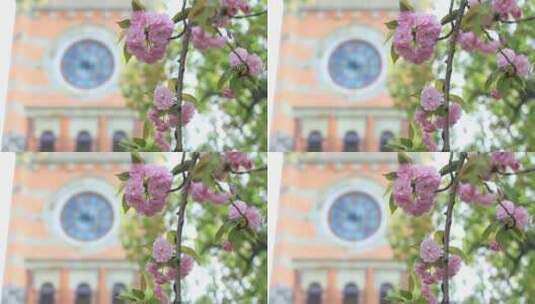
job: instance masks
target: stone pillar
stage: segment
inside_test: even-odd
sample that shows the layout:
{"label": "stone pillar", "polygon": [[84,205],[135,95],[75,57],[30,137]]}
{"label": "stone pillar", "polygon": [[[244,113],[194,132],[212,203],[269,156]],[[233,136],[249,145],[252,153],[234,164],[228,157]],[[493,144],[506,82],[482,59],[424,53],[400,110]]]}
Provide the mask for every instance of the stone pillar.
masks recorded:
{"label": "stone pillar", "polygon": [[366,139],[365,137],[366,145],[366,151],[369,152],[379,151],[377,140],[375,137],[375,121],[373,117],[371,116],[367,116],[366,119],[366,129],[365,133]]}
{"label": "stone pillar", "polygon": [[59,286],[58,293],[58,303],[71,303],[72,299],[69,281],[69,273],[67,269],[64,268],[60,270]]}
{"label": "stone pillar", "polygon": [[60,119],[60,130],[58,135],[58,141],[56,144],[56,148],[55,146],[56,151],[63,151],[65,152],[74,151],[74,145],[73,140],[70,136],[70,120],[69,118],[65,116],[61,116]]}
{"label": "stone pillar", "polygon": [[329,303],[336,304],[340,303],[340,293],[338,289],[337,290],[336,274],[336,270],[330,268],[327,272],[327,280],[326,293],[325,291],[326,296],[325,303]]}
{"label": "stone pillar", "polygon": [[26,304],[32,304],[37,303],[36,290],[39,287],[34,286],[33,278],[33,274],[30,270],[26,270]]}
{"label": "stone pillar", "polygon": [[336,118],[332,114],[328,116],[327,142],[326,146],[324,150],[325,151],[339,151],[339,140],[337,137],[337,125]]}
{"label": "stone pillar", "polygon": [[109,303],[109,299],[111,299],[111,295],[109,293],[107,286],[107,269],[103,268],[99,269],[98,290],[98,304],[105,304]]}
{"label": "stone pillar", "polygon": [[30,151],[38,151],[39,149],[39,142],[35,134],[35,128],[34,119],[32,118],[27,118],[27,127],[28,125],[26,137],[27,139],[27,150]]}
{"label": "stone pillar", "polygon": [[377,291],[375,288],[375,283],[374,272],[372,268],[367,268],[366,270],[365,285],[365,291],[366,297],[365,304],[378,304],[379,302],[378,298]]}
{"label": "stone pillar", "polygon": [[295,117],[294,122],[294,138],[295,142],[294,145],[295,145],[294,150],[297,151],[306,151],[306,146],[304,143],[304,138],[302,132],[302,123],[301,119]]}
{"label": "stone pillar", "polygon": [[305,303],[306,299],[305,295],[304,290],[301,285],[301,278],[299,273],[297,269],[294,272],[294,284],[293,288],[294,292],[294,303],[296,304],[300,304]]}
{"label": "stone pillar", "polygon": [[100,116],[98,121],[98,125],[97,138],[96,143],[95,141],[94,151],[99,152],[104,152],[111,151],[111,140],[108,136],[108,118],[104,116]]}

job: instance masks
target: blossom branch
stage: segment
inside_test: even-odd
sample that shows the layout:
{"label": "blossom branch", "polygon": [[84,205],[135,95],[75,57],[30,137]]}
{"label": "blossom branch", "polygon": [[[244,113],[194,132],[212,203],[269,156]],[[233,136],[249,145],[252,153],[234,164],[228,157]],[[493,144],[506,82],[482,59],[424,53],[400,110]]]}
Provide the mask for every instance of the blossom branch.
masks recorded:
{"label": "blossom branch", "polygon": [[[450,40],[449,50],[448,52],[446,73],[444,89],[445,96],[446,116],[446,123],[444,129],[442,133],[442,137],[444,142],[443,150],[441,151],[448,152],[451,150],[450,145],[450,128],[449,124],[450,114],[450,102],[451,80],[453,69],[453,62],[456,50],[457,43],[456,42],[458,38],[461,27],[461,25],[464,15],[464,11],[468,4],[466,0],[462,0],[460,6],[458,10],[458,14],[452,29],[452,34]],[[450,7],[450,11],[452,11],[452,7]]]}
{"label": "blossom branch", "polygon": [[526,22],[535,20],[535,16],[529,16],[531,17],[526,17],[521,19],[513,20],[506,20],[500,19],[499,21],[503,23],[511,24],[518,23]]}
{"label": "blossom branch", "polygon": [[501,175],[507,176],[516,175],[527,174],[535,172],[535,167],[531,168],[530,168],[514,172],[502,172],[497,170],[496,172]]}
{"label": "blossom branch", "polygon": [[248,174],[256,172],[264,171],[267,170],[267,166],[263,166],[263,167],[254,168],[250,170],[244,171],[237,171],[231,170],[231,173],[240,175],[241,174]]}
{"label": "blossom branch", "polygon": [[176,97],[178,124],[175,130],[175,135],[176,145],[175,152],[179,152],[183,151],[182,116],[182,103],[183,99],[184,79],[185,71],[186,67],[187,55],[189,49],[189,45],[191,40],[191,29],[188,23],[185,20],[184,24],[185,28],[184,27],[185,32],[182,39],[182,49],[180,54],[179,63],[180,64],[177,81],[176,88]]}
{"label": "blossom branch", "polygon": [[181,252],[182,234],[184,222],[185,214],[185,210],[188,202],[189,188],[191,184],[192,176],[192,171],[200,155],[199,153],[195,152],[192,156],[192,165],[189,172],[186,177],[184,183],[184,187],[182,193],[179,210],[177,214],[178,217],[176,243],[177,268],[177,272],[175,282],[175,299],[174,304],[181,304],[181,271],[180,273],[181,265]]}
{"label": "blossom branch", "polygon": [[267,10],[266,10],[258,12],[254,13],[253,13],[246,15],[233,16],[232,18],[237,19],[242,19],[247,18],[260,16],[266,14],[267,14]]}
{"label": "blossom branch", "polygon": [[[452,221],[453,214],[453,210],[457,193],[457,189],[460,181],[461,172],[465,161],[467,157],[467,153],[461,153],[459,161],[459,165],[456,171],[453,184],[450,192],[449,193],[449,198],[447,210],[446,215],[446,222],[444,232],[444,270],[442,286],[443,295],[443,299],[442,304],[449,304],[449,275],[448,271],[450,242],[450,236]],[[463,1],[465,5],[466,1]]]}

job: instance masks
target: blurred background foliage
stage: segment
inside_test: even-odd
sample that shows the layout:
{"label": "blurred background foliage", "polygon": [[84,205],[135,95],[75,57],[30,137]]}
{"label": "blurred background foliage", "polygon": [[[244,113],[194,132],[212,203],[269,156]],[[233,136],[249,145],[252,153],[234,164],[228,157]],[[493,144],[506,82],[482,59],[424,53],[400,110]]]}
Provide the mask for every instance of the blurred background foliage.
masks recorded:
{"label": "blurred background foliage", "polygon": [[[469,278],[471,282],[475,284],[475,293],[460,303],[474,304],[487,303],[513,304],[528,303],[535,298],[535,232],[532,228],[526,231],[526,239],[523,243],[513,238],[503,252],[494,252],[486,247],[487,243],[481,241],[481,236],[489,224],[496,220],[496,207],[487,208],[469,205],[457,199],[452,228],[453,233],[452,244],[457,247],[461,248],[468,257],[463,266],[471,269],[475,275]],[[419,245],[424,238],[439,230],[444,230],[445,220],[445,213],[447,206],[447,194],[443,193],[438,196],[435,206],[429,215],[418,217],[408,216],[398,210],[392,217],[389,229],[388,238],[396,257],[410,265],[419,257]],[[535,214],[535,205],[533,199],[535,192],[535,173],[522,175],[501,177],[499,184],[504,191],[507,198],[519,206],[525,207],[531,215]],[[522,160],[522,168],[528,168],[535,167],[535,153],[518,153],[518,157]],[[457,276],[454,281],[452,292],[453,299],[458,299],[460,294],[466,294],[466,288]]]}
{"label": "blurred background foliage", "polygon": [[[267,303],[267,226],[263,225],[255,239],[243,237],[241,245],[232,252],[225,252],[220,246],[222,242],[214,239],[218,230],[228,218],[228,206],[216,206],[208,203],[202,204],[190,201],[188,205],[185,226],[184,240],[183,244],[195,249],[201,260],[201,265],[196,264],[195,268],[202,268],[207,273],[202,279],[201,285],[208,284],[203,295],[195,294],[191,291],[191,286],[196,283],[192,277],[188,277],[185,288],[186,292],[185,303],[205,304],[218,303]],[[128,212],[123,221],[123,226],[121,230],[121,239],[130,260],[135,261],[142,270],[152,253],[152,242],[159,236],[171,229],[176,229],[177,220],[176,213],[178,209],[179,193],[173,193],[168,200],[166,208],[162,214],[151,217],[138,216],[133,212]],[[250,174],[234,175],[229,177],[241,200],[252,206],[258,207],[267,223],[267,171],[261,171]],[[256,167],[266,166],[267,153],[251,154]]]}
{"label": "blurred background foliage", "polygon": [[[477,134],[466,146],[453,145],[453,150],[464,151],[484,151],[497,150],[532,151],[535,147],[535,133],[530,131],[535,127],[535,77],[530,77],[527,84],[527,89],[524,94],[513,90],[501,100],[492,99],[489,93],[484,90],[486,80],[493,71],[497,69],[496,56],[473,53],[468,53],[459,48],[454,61],[453,93],[462,95],[464,116],[471,116],[477,130],[468,130]],[[391,95],[395,98],[396,106],[407,112],[410,121],[419,102],[419,93],[426,83],[439,78],[444,78],[446,51],[447,43],[442,42],[437,45],[434,64],[429,63],[420,65],[415,65],[400,61],[392,66],[388,84]],[[499,25],[498,31],[505,40],[508,46],[517,52],[528,56],[531,62],[535,64],[535,21],[521,23],[516,25],[504,24]],[[524,16],[535,16],[535,1],[520,1]],[[459,124],[455,135],[458,139],[464,135]],[[460,1],[456,0],[456,6]]]}

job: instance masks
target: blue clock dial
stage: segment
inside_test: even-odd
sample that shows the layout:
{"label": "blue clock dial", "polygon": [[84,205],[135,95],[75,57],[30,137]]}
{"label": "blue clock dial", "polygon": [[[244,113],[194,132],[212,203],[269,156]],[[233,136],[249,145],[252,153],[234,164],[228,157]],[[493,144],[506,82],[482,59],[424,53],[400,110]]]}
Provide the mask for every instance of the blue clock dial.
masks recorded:
{"label": "blue clock dial", "polygon": [[111,51],[102,43],[95,40],[87,39],[76,42],[69,47],[63,55],[61,62],[61,72],[65,80],[71,85],[79,89],[89,90],[97,88],[107,82],[113,75],[115,67],[114,57]]}
{"label": "blue clock dial", "polygon": [[111,229],[113,225],[114,217],[112,206],[105,198],[98,194],[90,192],[84,192],[76,195],[69,199],[62,209],[60,219],[62,228],[67,235],[72,238],[81,241],[94,241],[99,239],[106,235]]}
{"label": "blue clock dial", "polygon": [[377,49],[367,42],[360,40],[350,40],[339,45],[330,56],[328,63],[328,69],[331,79],[338,85],[347,89],[360,89],[370,85],[378,79],[382,69],[382,62],[380,54]]}
{"label": "blue clock dial", "polygon": [[380,207],[376,201],[368,195],[358,192],[352,192],[343,195],[336,199],[330,208],[328,216],[328,220],[330,228],[334,234],[342,239],[349,241],[361,241],[368,238],[375,233],[379,229],[381,222],[381,211]]}

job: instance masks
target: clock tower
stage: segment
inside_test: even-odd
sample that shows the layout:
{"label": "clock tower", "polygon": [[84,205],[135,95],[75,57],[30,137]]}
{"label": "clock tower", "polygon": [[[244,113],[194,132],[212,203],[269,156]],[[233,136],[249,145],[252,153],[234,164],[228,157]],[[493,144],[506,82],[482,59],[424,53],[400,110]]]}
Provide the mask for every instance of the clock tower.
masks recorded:
{"label": "clock tower", "polygon": [[130,15],[130,0],[108,0],[104,1],[84,0],[46,0],[33,5],[29,10],[18,10],[15,22],[7,99],[2,151],[62,151],[66,152],[120,151],[119,141],[138,134],[140,126],[135,113],[127,108],[119,88],[118,80],[122,69],[122,49],[118,42],[118,27],[116,22]]}
{"label": "clock tower", "polygon": [[384,23],[397,17],[398,11],[398,0],[357,1],[353,0],[312,0],[308,1],[287,1],[283,19],[272,126],[271,151],[386,151],[385,145],[392,137],[402,135],[407,128],[403,113],[396,110],[386,87],[386,80],[390,63],[389,54],[390,44],[385,43],[387,32]]}
{"label": "clock tower", "polygon": [[136,284],[139,273],[137,267],[127,260],[125,252],[119,239],[122,214],[120,200],[117,195],[118,181],[114,174],[127,171],[130,165],[129,153],[38,153],[34,154],[17,154],[17,162],[14,178],[4,277],[1,304],[60,304],[83,303],[116,304],[122,303],[115,297],[127,288]]}
{"label": "clock tower", "polygon": [[270,304],[302,304],[306,303],[323,304],[383,304],[385,297],[392,288],[404,285],[406,280],[405,263],[394,260],[393,252],[386,238],[386,233],[389,220],[388,201],[384,197],[387,181],[382,175],[387,172],[395,171],[397,167],[396,153],[334,153],[307,153],[287,154],[283,168],[275,235],[273,261],[270,286]]}

